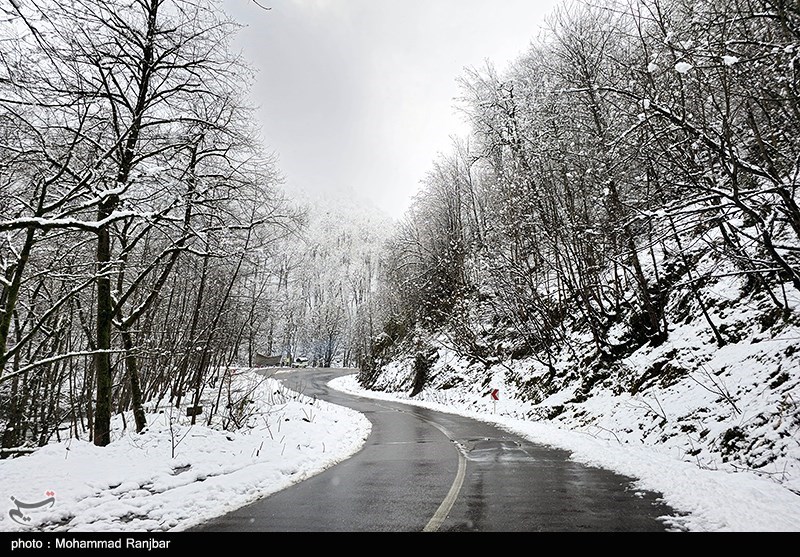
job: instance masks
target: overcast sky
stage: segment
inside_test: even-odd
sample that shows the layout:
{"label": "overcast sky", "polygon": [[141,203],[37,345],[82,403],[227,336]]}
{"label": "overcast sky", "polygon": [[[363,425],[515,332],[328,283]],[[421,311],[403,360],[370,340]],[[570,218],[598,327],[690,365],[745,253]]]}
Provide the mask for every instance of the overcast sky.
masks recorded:
{"label": "overcast sky", "polygon": [[257,0],[271,11],[260,9],[252,0],[223,0],[229,14],[245,25],[237,46],[258,73],[251,100],[260,107],[261,126],[268,149],[277,154],[289,188],[299,188],[313,195],[346,196],[367,199],[391,216],[400,217],[439,152],[449,152],[452,136],[464,136],[467,127],[455,109],[455,99],[459,94],[457,80],[465,68],[482,66],[489,60],[500,70],[524,51],[540,29],[557,0]]}

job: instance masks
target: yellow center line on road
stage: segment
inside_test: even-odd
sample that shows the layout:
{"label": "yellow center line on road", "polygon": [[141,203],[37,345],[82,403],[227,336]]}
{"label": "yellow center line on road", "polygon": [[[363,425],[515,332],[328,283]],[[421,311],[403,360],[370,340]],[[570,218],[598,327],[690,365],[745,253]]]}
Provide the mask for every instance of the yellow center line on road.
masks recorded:
{"label": "yellow center line on road", "polygon": [[466,467],[466,459],[459,452],[459,469],[453,484],[448,494],[432,518],[423,530],[425,532],[433,532],[438,531],[452,508],[458,496],[464,480]]}
{"label": "yellow center line on road", "polygon": [[[439,530],[449,514],[461,490],[465,476],[466,468],[466,459],[460,450],[457,450],[459,461],[458,471],[455,479],[447,495],[431,519],[423,530],[423,532],[435,532]],[[431,425],[443,433],[446,437],[452,441],[452,439],[448,433],[444,428],[437,424],[428,420],[423,420]]]}

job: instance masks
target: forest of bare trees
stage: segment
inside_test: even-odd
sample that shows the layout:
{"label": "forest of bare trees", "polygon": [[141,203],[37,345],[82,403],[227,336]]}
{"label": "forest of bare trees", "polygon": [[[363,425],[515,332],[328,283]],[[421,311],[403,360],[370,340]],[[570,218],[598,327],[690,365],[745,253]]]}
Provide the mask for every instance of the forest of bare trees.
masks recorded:
{"label": "forest of bare trees", "polygon": [[257,351],[284,356],[295,355],[308,358],[308,366],[358,368],[371,352],[372,342],[382,323],[382,310],[378,290],[384,241],[392,227],[390,219],[369,208],[360,206],[356,203],[317,199],[312,201],[296,200],[304,216],[302,234],[290,237],[281,243],[277,265],[279,280],[273,282],[263,303],[260,317],[254,319],[251,354]]}
{"label": "forest of bare trees", "polygon": [[[367,209],[322,202],[303,205],[285,195],[275,155],[265,151],[247,96],[253,71],[230,48],[237,28],[214,0],[9,0],[2,4],[0,42],[0,423],[3,457],[63,438],[89,439],[101,447],[112,442],[112,420],[120,415],[132,431],[146,430],[148,408],[195,406],[237,366],[253,366],[260,356],[307,357],[310,365],[359,367],[366,386],[400,353],[417,354],[418,388],[424,383],[430,336],[485,368],[531,357],[545,370],[536,387],[544,392],[557,373],[556,360],[572,350],[577,331],[590,340],[595,366],[611,366],[644,345],[663,345],[678,319],[700,318],[718,347],[737,341],[735,333],[716,322],[708,291],[723,276],[740,278],[745,295],[762,297],[772,307],[765,319],[792,319],[788,299],[800,292],[800,208],[796,199],[800,166],[800,7],[790,0],[616,0],[566,2],[549,17],[547,29],[502,72],[490,65],[464,71],[459,104],[472,129],[434,162],[406,216],[396,227]],[[192,418],[206,421],[226,409],[217,405]]]}
{"label": "forest of bare trees", "polygon": [[[369,385],[386,363],[403,351],[420,351],[424,369],[426,333],[471,360],[488,364],[532,356],[548,371],[538,385],[542,390],[554,378],[554,355],[568,351],[577,330],[590,337],[597,365],[612,365],[646,344],[657,346],[669,340],[670,315],[665,306],[680,299],[684,310],[704,320],[708,333],[720,347],[736,340],[710,317],[706,287],[723,276],[741,277],[745,293],[768,299],[776,319],[790,319],[786,292],[800,292],[800,216],[797,201],[800,167],[800,7],[792,0],[611,0],[603,2],[569,2],[558,8],[528,50],[501,73],[491,65],[468,70],[463,77],[460,105],[473,130],[436,162],[387,252],[387,304],[393,308],[369,365],[361,373],[362,382]],[[697,266],[701,257],[715,264]]]}
{"label": "forest of bare trees", "polygon": [[[234,54],[230,44],[238,28],[213,0],[87,0],[13,1],[2,9],[5,20],[0,41],[0,417],[3,457],[65,438],[89,439],[101,447],[110,444],[113,415],[132,421],[124,426],[141,433],[147,426],[147,409],[197,407],[204,393],[221,387],[233,367],[255,365],[259,356],[308,357],[314,366],[358,365],[370,348],[374,286],[384,223],[352,215],[351,209],[300,203],[284,194],[274,155],[265,152],[247,97],[252,70]],[[191,418],[208,422],[227,409],[219,402]]]}
{"label": "forest of bare trees", "polygon": [[[4,23],[0,46],[0,418],[4,457],[64,437],[91,439],[101,447],[111,442],[111,417],[132,409],[130,428],[140,432],[147,427],[147,404],[197,405],[204,391],[220,384],[230,366],[251,364],[257,350],[292,350],[292,318],[304,326],[309,317],[293,314],[280,302],[289,280],[289,262],[302,260],[303,215],[280,192],[281,179],[272,156],[264,152],[246,98],[251,71],[231,52],[230,41],[237,29],[212,0],[91,0],[31,2],[16,0],[3,7]],[[222,408],[209,408],[201,419],[209,419]],[[302,289],[292,286],[292,304],[300,296]]]}

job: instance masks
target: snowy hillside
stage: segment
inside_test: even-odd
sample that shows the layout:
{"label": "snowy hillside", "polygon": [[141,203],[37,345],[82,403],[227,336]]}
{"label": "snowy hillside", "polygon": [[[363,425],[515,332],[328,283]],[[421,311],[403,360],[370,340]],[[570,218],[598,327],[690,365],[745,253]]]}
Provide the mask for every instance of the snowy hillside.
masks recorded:
{"label": "snowy hillside", "polygon": [[670,0],[662,2],[574,2],[555,8],[543,33],[502,73],[491,64],[465,71],[459,103],[471,126],[470,134],[437,160],[387,250],[387,317],[359,381],[371,389],[409,393],[418,399],[479,400],[494,390],[523,404],[519,418],[550,423],[623,444],[657,447],[703,468],[755,472],[800,493],[800,207],[797,203],[800,41],[798,11],[782,2],[727,2]]}
{"label": "snowy hillside", "polygon": [[[705,317],[692,293],[677,289],[667,302],[668,340],[657,347],[647,344],[620,358],[606,361],[597,357],[591,337],[576,320],[570,320],[570,343],[554,358],[554,376],[539,358],[501,359],[488,364],[458,350],[452,330],[416,334],[400,345],[378,374],[361,374],[361,380],[377,391],[411,393],[424,374],[424,387],[413,399],[446,403],[470,409],[486,406],[492,390],[497,389],[501,399],[522,403],[507,406],[510,417],[549,423],[622,444],[652,446],[706,469],[755,472],[800,494],[800,324],[800,297],[788,287],[781,293],[790,310],[782,313],[766,294],[748,291],[746,275],[729,273],[720,259],[705,247],[697,249],[695,273],[719,276],[705,286],[702,301],[709,317]],[[500,353],[513,348],[513,335],[502,328],[473,324],[471,328],[484,330],[480,343],[497,345]],[[622,315],[608,333],[612,346],[624,346],[628,315]],[[725,340],[720,347],[709,323],[713,323]],[[502,402],[497,404],[497,412],[505,412]]]}

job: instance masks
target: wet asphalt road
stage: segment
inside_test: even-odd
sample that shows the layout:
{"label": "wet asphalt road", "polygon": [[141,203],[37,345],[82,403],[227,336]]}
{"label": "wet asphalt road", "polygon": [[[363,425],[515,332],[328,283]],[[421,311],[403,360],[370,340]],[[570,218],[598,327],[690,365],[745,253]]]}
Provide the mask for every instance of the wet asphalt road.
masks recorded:
{"label": "wet asphalt road", "polygon": [[667,528],[661,518],[677,514],[659,501],[658,494],[642,492],[631,488],[632,479],[568,460],[568,452],[544,447],[486,423],[403,404],[351,396],[326,387],[331,378],[354,372],[334,370],[306,370],[280,377],[290,389],[363,412],[374,426],[365,447],[350,459],[310,479],[192,530],[196,532],[664,532]]}

